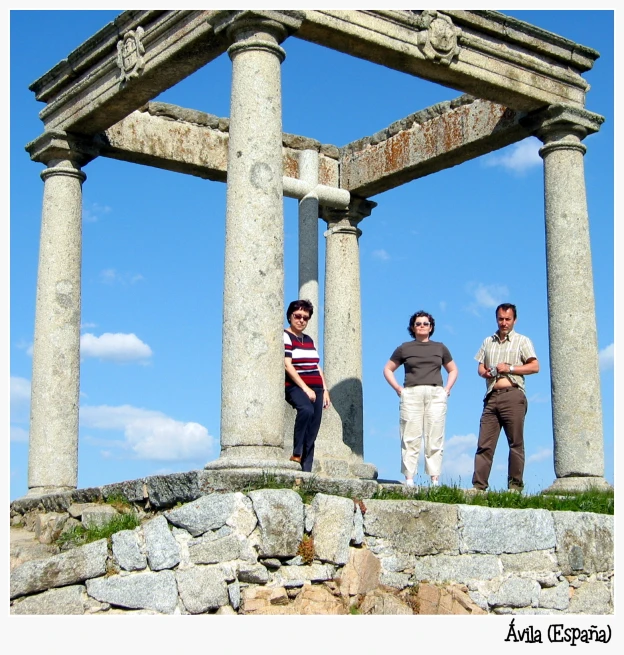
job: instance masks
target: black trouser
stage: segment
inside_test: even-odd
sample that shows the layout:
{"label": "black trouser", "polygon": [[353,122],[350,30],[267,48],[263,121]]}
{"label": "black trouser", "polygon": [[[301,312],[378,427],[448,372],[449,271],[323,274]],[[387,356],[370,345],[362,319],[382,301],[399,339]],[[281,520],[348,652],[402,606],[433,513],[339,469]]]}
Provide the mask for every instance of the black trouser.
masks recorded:
{"label": "black trouser", "polygon": [[287,402],[297,411],[294,428],[293,455],[301,457],[301,465],[303,471],[311,472],[312,468],[316,438],[320,427],[323,408],[323,388],[311,387],[317,396],[313,403],[299,386],[286,387],[285,397]]}
{"label": "black trouser", "polygon": [[481,417],[478,444],[474,464],[473,486],[483,490],[487,489],[494,454],[500,433],[501,427],[504,429],[510,449],[508,463],[508,486],[523,488],[524,454],[524,446],[523,433],[525,417],[528,405],[526,397],[522,390],[516,387],[508,387],[501,389],[493,390],[485,399],[483,412]]}

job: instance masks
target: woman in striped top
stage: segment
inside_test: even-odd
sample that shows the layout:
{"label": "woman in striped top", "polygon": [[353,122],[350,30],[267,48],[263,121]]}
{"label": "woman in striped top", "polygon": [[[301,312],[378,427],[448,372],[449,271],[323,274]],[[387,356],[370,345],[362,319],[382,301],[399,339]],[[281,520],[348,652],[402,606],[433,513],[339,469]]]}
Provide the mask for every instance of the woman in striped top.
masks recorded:
{"label": "woman in striped top", "polygon": [[300,463],[303,471],[312,471],[315,442],[320,426],[322,415],[322,410],[330,405],[329,395],[322,371],[319,365],[320,359],[312,338],[303,332],[313,312],[313,305],[307,300],[297,300],[290,303],[287,312],[289,327],[284,330],[285,364],[285,400],[297,411],[294,428],[293,453],[289,460]]}

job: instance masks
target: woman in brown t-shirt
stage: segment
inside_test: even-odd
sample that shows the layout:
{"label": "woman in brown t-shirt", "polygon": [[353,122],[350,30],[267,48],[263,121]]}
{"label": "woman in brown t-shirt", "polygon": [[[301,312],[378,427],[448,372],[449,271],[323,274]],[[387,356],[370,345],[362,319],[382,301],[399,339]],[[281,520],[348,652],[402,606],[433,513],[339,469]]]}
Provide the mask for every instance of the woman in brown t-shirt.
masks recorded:
{"label": "woman in brown t-shirt", "polygon": [[[383,370],[384,377],[400,397],[400,425],[402,464],[401,469],[407,486],[414,486],[413,478],[418,471],[418,462],[421,444],[424,438],[425,460],[425,473],[430,476],[432,486],[438,486],[442,463],[447,399],[458,375],[458,370],[447,347],[443,343],[430,340],[435,328],[435,319],[428,312],[418,311],[410,317],[408,331],[414,340],[406,342],[396,348]],[[397,382],[394,373],[400,365],[404,366],[405,378],[403,387]],[[441,371],[442,366],[448,372],[447,381],[444,386]]]}

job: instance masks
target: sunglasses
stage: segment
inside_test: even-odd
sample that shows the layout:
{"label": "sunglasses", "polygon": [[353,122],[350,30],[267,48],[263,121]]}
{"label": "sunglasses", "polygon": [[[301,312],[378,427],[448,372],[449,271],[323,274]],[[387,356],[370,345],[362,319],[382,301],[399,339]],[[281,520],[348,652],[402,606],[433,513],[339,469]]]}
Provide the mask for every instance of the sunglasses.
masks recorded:
{"label": "sunglasses", "polygon": [[427,327],[431,325],[430,324],[429,322],[416,322],[415,321],[414,326],[418,327],[423,326]]}
{"label": "sunglasses", "polygon": [[306,322],[310,320],[308,319],[311,317],[302,314],[298,314],[294,313],[296,314],[292,314],[292,318],[296,320],[301,320]]}

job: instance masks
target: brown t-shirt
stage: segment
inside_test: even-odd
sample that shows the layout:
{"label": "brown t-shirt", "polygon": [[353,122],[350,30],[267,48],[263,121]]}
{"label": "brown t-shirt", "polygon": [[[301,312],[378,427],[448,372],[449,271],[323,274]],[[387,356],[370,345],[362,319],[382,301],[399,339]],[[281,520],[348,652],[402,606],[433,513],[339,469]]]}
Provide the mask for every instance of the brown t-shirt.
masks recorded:
{"label": "brown t-shirt", "polygon": [[408,387],[420,385],[443,385],[441,367],[452,361],[452,355],[443,343],[432,341],[421,342],[416,340],[404,343],[395,350],[390,358],[397,366],[404,365],[405,375],[404,387]]}

